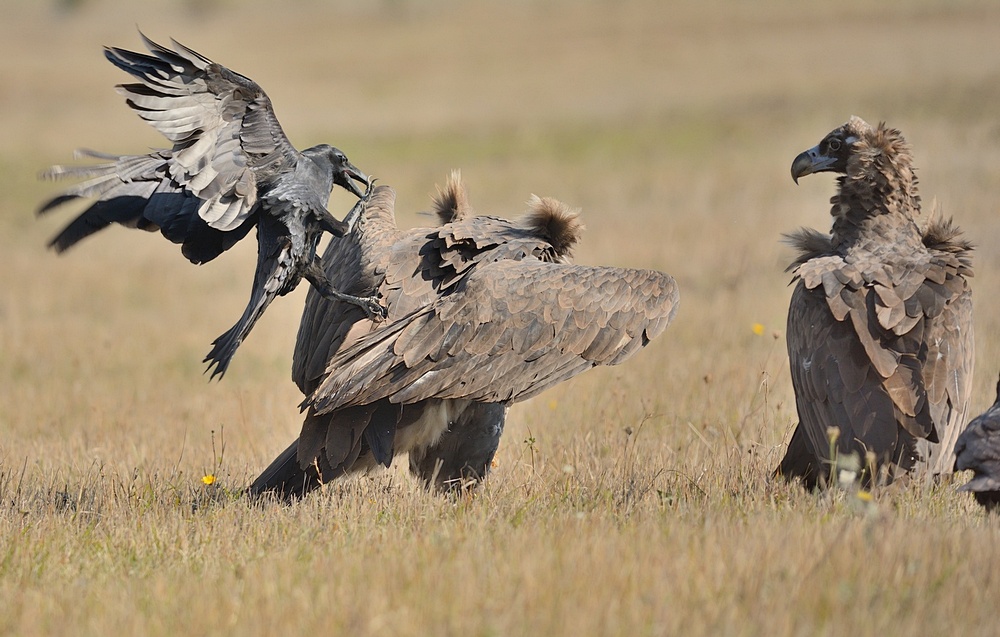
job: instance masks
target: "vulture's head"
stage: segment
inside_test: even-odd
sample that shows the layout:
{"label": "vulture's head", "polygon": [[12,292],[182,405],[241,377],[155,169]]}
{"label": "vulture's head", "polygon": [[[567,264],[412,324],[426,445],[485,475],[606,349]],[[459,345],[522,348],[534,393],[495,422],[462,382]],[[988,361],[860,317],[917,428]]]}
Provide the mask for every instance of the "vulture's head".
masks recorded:
{"label": "vulture's head", "polygon": [[815,146],[799,154],[792,163],[791,174],[796,184],[800,177],[818,172],[833,172],[846,175],[850,158],[858,150],[859,142],[869,141],[876,130],[859,117],[852,116],[846,123],[830,132]]}
{"label": "vulture's head", "polygon": [[338,185],[354,194],[359,198],[363,196],[362,190],[353,182],[363,183],[366,187],[370,187],[373,180],[351,163],[343,152],[337,148],[326,144],[321,144],[308,149],[302,152],[321,166],[326,165],[332,170],[333,184]]}

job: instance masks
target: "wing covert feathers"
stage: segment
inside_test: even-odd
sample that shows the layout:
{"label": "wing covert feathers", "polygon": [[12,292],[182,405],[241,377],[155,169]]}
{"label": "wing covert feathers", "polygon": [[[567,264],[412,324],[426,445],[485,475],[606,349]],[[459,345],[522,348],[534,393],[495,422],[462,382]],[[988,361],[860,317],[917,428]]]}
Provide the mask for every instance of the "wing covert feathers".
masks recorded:
{"label": "wing covert feathers", "polygon": [[676,310],[678,295],[675,282],[662,272],[564,265],[532,261],[502,261],[480,265],[454,292],[402,319],[365,335],[330,360],[326,378],[308,402],[321,412],[388,398],[392,402],[407,403],[434,398],[463,398],[487,402],[524,400],[565,379],[599,364],[619,364],[663,331]]}
{"label": "wing covert feathers", "polygon": [[310,290],[296,343],[293,377],[306,396],[306,415],[293,466],[287,450],[255,485],[267,490],[290,481],[306,484],[296,494],[343,473],[390,464],[395,453],[410,452],[411,469],[426,482],[440,485],[485,477],[500,439],[509,402],[525,399],[596,365],[622,363],[664,330],[678,308],[677,286],[671,277],[655,271],[569,265],[568,257],[582,230],[575,211],[554,200],[533,198],[525,215],[515,221],[473,214],[458,174],[454,173],[433,204],[441,226],[400,231],[393,216],[394,192],[386,186],[376,187],[355,232],[329,243],[322,263],[333,285],[351,294],[378,294],[387,309],[388,319],[376,325],[354,307],[326,300]]}

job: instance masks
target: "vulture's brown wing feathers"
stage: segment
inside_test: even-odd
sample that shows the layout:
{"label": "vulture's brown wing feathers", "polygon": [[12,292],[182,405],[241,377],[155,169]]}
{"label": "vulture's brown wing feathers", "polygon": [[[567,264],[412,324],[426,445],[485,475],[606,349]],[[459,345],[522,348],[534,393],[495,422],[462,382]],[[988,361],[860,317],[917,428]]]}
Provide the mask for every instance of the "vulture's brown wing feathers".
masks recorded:
{"label": "vulture's brown wing feathers", "polygon": [[[810,290],[800,282],[793,294],[788,318],[787,337],[791,373],[799,410],[799,428],[808,441],[810,455],[826,458],[829,454],[830,442],[828,427],[839,427],[839,450],[848,453],[856,450],[858,440],[864,441],[865,449],[884,455],[896,448],[900,433],[896,427],[883,427],[878,424],[895,420],[897,409],[883,385],[881,376],[858,336],[851,321],[832,319],[828,302],[821,289]],[[790,473],[789,462],[799,462],[798,458],[786,458],[781,467],[782,473]],[[823,467],[814,467],[812,471],[821,472]]]}
{"label": "vulture's brown wing feathers", "polygon": [[386,399],[395,402],[413,402],[433,398],[468,399],[487,402],[522,401],[594,365],[620,363],[664,329],[677,309],[678,292],[672,277],[652,271],[564,265],[527,260],[480,264],[454,291],[422,310],[364,336],[331,359],[327,377],[308,401],[319,412]]}
{"label": "vulture's brown wing feathers", "polygon": [[[322,258],[322,266],[333,287],[348,294],[366,296],[378,290],[386,301],[388,320],[392,321],[417,307],[408,307],[386,289],[387,272],[399,274],[414,272],[420,259],[416,252],[420,237],[418,232],[406,237],[397,229],[394,214],[395,192],[387,186],[377,186],[365,206],[362,225],[347,238],[330,241]],[[324,298],[315,288],[310,287],[301,319],[293,357],[292,374],[294,381],[307,396],[313,390],[326,370],[330,357],[343,346],[345,339],[351,341],[359,335],[372,330],[376,325],[357,305]]]}
{"label": "vulture's brown wing feathers", "polygon": [[[791,371],[799,408],[800,423],[814,453],[826,458],[829,454],[829,427],[839,427],[839,452],[873,452],[880,461],[890,461],[906,472],[920,463],[937,474],[948,470],[949,458],[969,397],[972,360],[971,295],[963,277],[967,269],[955,258],[941,255],[910,263],[892,286],[892,269],[858,260],[849,263],[835,256],[812,259],[794,270],[800,279],[793,294],[788,315],[787,338]],[[876,277],[890,281],[888,286],[876,282]]]}
{"label": "vulture's brown wing feathers", "polygon": [[285,497],[298,496],[343,473],[389,464],[396,453],[410,453],[410,469],[427,483],[450,487],[485,477],[499,442],[509,402],[524,399],[595,365],[621,363],[665,329],[677,306],[677,289],[671,277],[656,272],[565,265],[582,228],[575,212],[552,199],[531,198],[529,213],[515,221],[474,215],[456,174],[434,205],[443,226],[399,232],[393,217],[394,193],[387,187],[376,188],[354,233],[330,243],[322,262],[333,284],[359,295],[377,292],[388,311],[387,321],[375,324],[350,305],[328,301],[310,291],[296,346],[292,377],[308,397],[318,386],[351,394],[349,401],[326,395],[321,404],[308,408],[300,440],[279,456],[251,486],[251,493],[275,492]]}
{"label": "vulture's brown wing feathers", "polygon": [[[394,214],[395,193],[387,186],[377,186],[365,208],[363,227],[350,238],[331,242],[323,256],[323,267],[333,286],[348,293],[363,296],[376,292],[385,302],[388,324],[429,304],[440,292],[452,286],[489,251],[511,243],[510,250],[529,252],[540,243],[510,221],[489,217],[463,217],[438,229],[418,228],[404,232],[397,229]],[[336,352],[362,335],[374,330],[380,324],[366,318],[364,312],[349,303],[326,299],[310,288],[301,322],[293,359],[293,378],[306,395],[314,390],[319,379],[325,375],[330,360]],[[449,182],[449,192],[458,189]]]}
{"label": "vulture's brown wing feathers", "polygon": [[[936,318],[929,321],[924,339],[927,347],[927,364],[924,373],[931,415],[933,423],[942,423],[935,429],[940,445],[927,448],[921,441],[919,448],[923,456],[928,457],[929,466],[934,473],[946,473],[951,471],[953,449],[966,421],[971,393],[975,358],[974,338],[971,291],[958,275],[949,279],[952,288],[948,293],[951,299]],[[963,284],[960,288],[956,285],[960,280]]]}

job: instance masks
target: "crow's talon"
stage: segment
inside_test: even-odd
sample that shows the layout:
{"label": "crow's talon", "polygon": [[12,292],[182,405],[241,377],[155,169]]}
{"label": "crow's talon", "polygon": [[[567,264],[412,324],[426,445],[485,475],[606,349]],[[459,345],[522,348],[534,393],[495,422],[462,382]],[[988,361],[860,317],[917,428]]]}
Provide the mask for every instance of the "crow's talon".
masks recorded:
{"label": "crow's talon", "polygon": [[365,299],[365,304],[361,307],[366,313],[369,319],[377,323],[387,319],[387,310],[378,301],[374,296],[369,298]]}

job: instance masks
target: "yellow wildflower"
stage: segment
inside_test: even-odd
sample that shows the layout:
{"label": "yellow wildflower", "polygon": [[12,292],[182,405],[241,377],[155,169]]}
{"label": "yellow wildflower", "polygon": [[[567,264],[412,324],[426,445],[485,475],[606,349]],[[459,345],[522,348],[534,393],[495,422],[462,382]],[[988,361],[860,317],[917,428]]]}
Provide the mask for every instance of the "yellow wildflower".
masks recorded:
{"label": "yellow wildflower", "polygon": [[214,474],[209,473],[203,476],[202,479],[203,484],[207,485],[211,485],[215,483],[216,479]]}
{"label": "yellow wildflower", "polygon": [[760,336],[764,333],[765,329],[764,325],[760,323],[753,323],[751,327],[752,331],[755,335]]}

